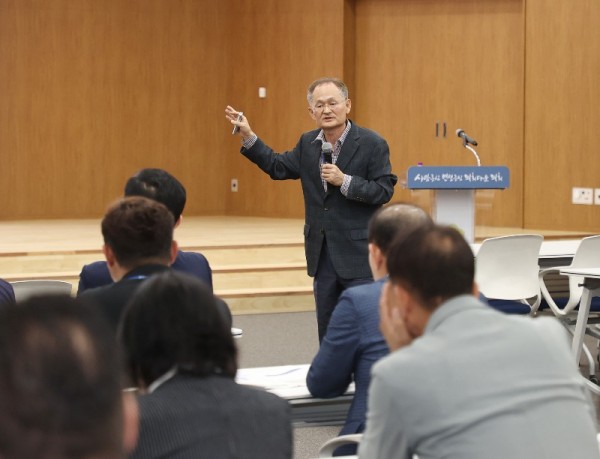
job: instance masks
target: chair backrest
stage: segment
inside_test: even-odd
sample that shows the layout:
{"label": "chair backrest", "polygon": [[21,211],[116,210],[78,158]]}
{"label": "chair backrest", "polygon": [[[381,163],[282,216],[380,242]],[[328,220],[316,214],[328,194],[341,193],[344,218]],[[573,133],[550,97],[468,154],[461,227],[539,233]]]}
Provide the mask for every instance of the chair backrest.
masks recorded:
{"label": "chair backrest", "polygon": [[[584,237],[580,242],[580,243],[570,265],[573,268],[585,268],[598,267],[600,260],[600,235]],[[583,283],[583,277],[579,276],[569,276],[569,298],[568,305],[574,304],[575,305],[579,303],[583,289],[580,285]]]}
{"label": "chair backrest", "polygon": [[476,257],[476,269],[475,278],[480,290],[488,299],[523,300],[535,297],[537,302],[536,309],[541,297],[538,279],[539,267],[539,255],[543,237],[539,235],[512,235],[500,237],[490,238],[483,241]]}
{"label": "chair backrest", "polygon": [[[321,447],[319,451],[319,458],[328,458],[333,457],[333,452],[339,447],[344,445],[353,444],[359,445],[361,440],[364,434],[360,433],[358,434],[348,434],[335,437],[326,441]],[[353,459],[359,456],[337,456],[343,458]],[[413,455],[411,459],[419,459],[418,455]],[[600,434],[598,434],[599,441],[600,443]]]}
{"label": "chair backrest", "polygon": [[23,281],[17,281],[11,282],[15,294],[15,298],[17,302],[24,300],[32,296],[40,294],[72,294],[72,284],[68,282],[59,280],[25,280]]}
{"label": "chair backrest", "polygon": [[363,433],[357,434],[351,434],[343,435],[327,440],[321,447],[319,451],[319,458],[326,458],[333,457],[333,453],[337,448],[341,446],[350,444],[354,444],[358,445],[362,439]]}

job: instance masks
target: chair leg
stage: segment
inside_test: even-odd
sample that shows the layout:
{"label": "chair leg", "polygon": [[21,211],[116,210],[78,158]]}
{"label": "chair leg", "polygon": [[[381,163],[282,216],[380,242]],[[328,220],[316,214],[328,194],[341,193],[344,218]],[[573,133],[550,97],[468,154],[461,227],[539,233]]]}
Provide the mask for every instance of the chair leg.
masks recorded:
{"label": "chair leg", "polygon": [[[582,345],[582,350],[586,357],[589,366],[588,379],[594,383],[598,383],[598,380],[596,376],[596,370],[595,361],[588,347],[584,342]],[[573,327],[569,325],[565,317],[561,322],[569,332],[573,336]],[[600,351],[600,340],[598,343],[599,349],[599,353]],[[600,360],[600,353],[599,357]]]}
{"label": "chair leg", "polygon": [[586,356],[589,366],[589,377],[590,381],[594,382],[598,382],[598,381],[595,374],[596,372],[595,366],[595,362],[587,345],[584,343],[582,349]]}

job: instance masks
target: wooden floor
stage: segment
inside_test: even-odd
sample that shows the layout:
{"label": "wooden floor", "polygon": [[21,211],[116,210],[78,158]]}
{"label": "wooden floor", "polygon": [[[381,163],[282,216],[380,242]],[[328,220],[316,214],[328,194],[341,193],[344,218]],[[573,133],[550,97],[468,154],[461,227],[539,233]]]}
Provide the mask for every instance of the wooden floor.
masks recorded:
{"label": "wooden floor", "polygon": [[[175,238],[181,246],[190,250],[194,248],[212,248],[264,244],[303,243],[303,221],[299,219],[279,219],[244,217],[184,217],[182,224],[176,229]],[[81,220],[49,220],[0,222],[0,255],[32,253],[54,253],[69,252],[73,253],[100,252],[102,244],[102,238],[100,230],[100,220],[91,219]]]}
{"label": "wooden floor", "polygon": [[[248,217],[186,217],[174,235],[182,250],[202,252],[207,258],[213,270],[215,292],[227,300],[234,313],[290,312],[313,310],[312,281],[307,275],[303,247],[303,220]],[[102,259],[102,241],[99,219],[83,220],[49,220],[0,222],[0,277],[10,281],[32,279],[59,279],[73,282],[75,292],[81,265]],[[540,231],[511,228],[478,227],[475,234],[478,240],[501,235],[521,233],[543,234],[546,239],[580,238],[589,234],[584,232]]]}

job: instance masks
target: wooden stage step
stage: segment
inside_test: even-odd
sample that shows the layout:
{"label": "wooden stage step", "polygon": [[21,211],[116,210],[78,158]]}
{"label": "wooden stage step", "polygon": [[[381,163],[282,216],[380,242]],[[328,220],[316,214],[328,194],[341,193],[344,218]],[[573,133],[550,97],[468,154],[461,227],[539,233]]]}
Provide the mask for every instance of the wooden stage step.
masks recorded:
{"label": "wooden stage step", "polygon": [[315,310],[314,298],[313,294],[312,285],[308,286],[279,287],[263,288],[215,290],[215,293],[225,299],[231,309],[233,314],[250,314],[284,312],[302,312]]}
{"label": "wooden stage step", "polygon": [[[185,216],[184,221],[174,234],[182,250],[202,252],[212,265],[214,290],[228,301],[234,313],[285,312],[315,310],[312,292],[312,279],[307,276],[303,244],[303,220],[254,217],[210,216],[193,217]],[[0,222],[0,277],[10,281],[33,279],[56,279],[70,281],[76,291],[79,272],[84,264],[103,259],[99,219],[81,220],[51,220]],[[539,233],[548,238],[573,238],[587,235],[579,232],[541,231],[512,228],[476,227],[477,240],[500,235],[522,233]]]}
{"label": "wooden stage step", "polygon": [[[283,230],[280,222],[251,220],[253,224],[243,220],[244,238],[235,237],[231,243],[221,240],[206,241],[195,238],[183,238],[179,241],[181,250],[198,252],[206,256],[213,271],[213,284],[215,292],[226,300],[235,314],[247,314],[281,312],[297,312],[314,310],[314,301],[312,293],[312,280],[306,273],[306,264],[301,233],[301,223],[296,222],[294,232],[289,231],[290,221],[284,221]],[[25,251],[23,246],[13,246],[0,253],[0,277],[8,281],[35,279],[56,279],[72,282],[74,294],[77,289],[78,277],[83,265],[104,259],[99,244],[95,250],[90,244],[82,244],[80,248],[69,246],[34,245],[31,251]],[[265,228],[277,233],[273,236],[265,236]],[[232,228],[228,221],[224,221],[222,227]],[[217,229],[216,234],[223,233]]]}
{"label": "wooden stage step", "polygon": [[[296,263],[292,264],[270,264],[219,266],[211,266],[213,271],[213,288],[222,292],[230,290],[246,289],[250,291],[254,288],[262,289],[270,287],[303,286],[312,285],[312,280],[306,273],[306,264]],[[48,270],[41,272],[28,271],[16,272],[4,271],[0,277],[10,282],[25,280],[64,280],[77,286],[80,269],[68,271],[56,271]]]}

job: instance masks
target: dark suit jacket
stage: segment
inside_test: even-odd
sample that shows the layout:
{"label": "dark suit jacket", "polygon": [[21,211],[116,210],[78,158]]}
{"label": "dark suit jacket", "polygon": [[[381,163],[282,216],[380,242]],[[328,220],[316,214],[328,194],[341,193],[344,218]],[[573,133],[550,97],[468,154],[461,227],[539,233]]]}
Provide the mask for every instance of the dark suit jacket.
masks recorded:
{"label": "dark suit jacket", "polygon": [[7,282],[0,278],[0,305],[15,302],[15,297],[13,288],[11,284]]}
{"label": "dark suit jacket", "polygon": [[346,198],[337,187],[330,186],[327,193],[324,190],[320,175],[321,142],[314,142],[320,130],[314,130],[303,134],[293,150],[280,154],[276,153],[259,139],[250,149],[241,148],[242,153],[275,180],[301,179],[305,206],[305,220],[304,235],[308,274],[313,277],[316,272],[324,237],[335,269],[340,277],[347,279],[371,277],[368,261],[367,227],[370,217],[382,205],[391,199],[397,178],[391,171],[388,146],[385,140],[374,132],[353,124],[345,140],[336,164],[342,172],[353,177]]}
{"label": "dark suit jacket", "polygon": [[[212,272],[207,259],[201,253],[179,251],[176,260],[171,266],[174,270],[181,271],[195,276],[206,282],[213,290],[212,277]],[[113,282],[105,261],[98,261],[84,266],[81,271],[77,295],[81,294],[85,290],[107,285]]]}
{"label": "dark suit jacket", "polygon": [[312,395],[319,398],[329,398],[342,395],[354,379],[355,385],[355,394],[344,426],[339,435],[359,433],[364,431],[367,407],[367,397],[372,365],[390,352],[379,329],[379,299],[385,278],[375,282],[346,289],[341,295],[338,303],[334,310],[325,336],[307,374],[307,386]]}
{"label": "dark suit jacket", "polygon": [[140,420],[140,436],[136,447],[129,459],[152,459],[156,458],[185,459],[262,459],[266,458],[281,459],[292,459],[291,409],[288,403],[276,396],[264,391],[239,385],[229,378],[214,376],[204,378],[182,375],[177,375],[157,388],[153,393],[139,396]]}
{"label": "dark suit jacket", "polygon": [[[168,266],[151,264],[138,267],[126,274],[120,281],[101,287],[84,291],[79,297],[88,300],[101,308],[109,322],[113,327],[116,334],[121,315],[127,304],[143,281],[154,274],[160,273],[170,269]],[[218,304],[224,317],[228,322],[228,326],[231,327],[231,314],[227,305],[223,300],[218,299]]]}

